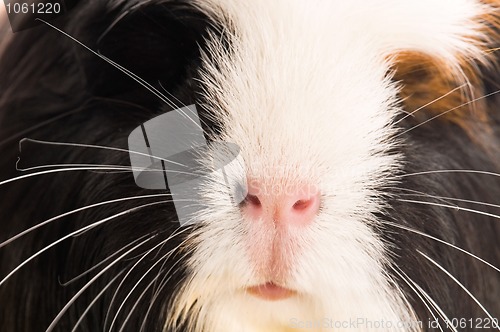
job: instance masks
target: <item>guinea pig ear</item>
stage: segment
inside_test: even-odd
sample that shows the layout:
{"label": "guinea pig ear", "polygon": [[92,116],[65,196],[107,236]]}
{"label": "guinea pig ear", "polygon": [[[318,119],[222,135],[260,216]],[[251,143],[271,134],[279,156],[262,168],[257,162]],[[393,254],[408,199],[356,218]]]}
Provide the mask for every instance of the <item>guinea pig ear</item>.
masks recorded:
{"label": "guinea pig ear", "polygon": [[[389,54],[388,59],[392,68],[393,79],[400,84],[400,95],[406,112],[413,116],[405,117],[411,127],[435,118],[438,124],[445,122],[459,126],[472,140],[481,141],[479,133],[491,132],[491,124],[498,116],[490,104],[489,94],[494,93],[491,89],[491,81],[498,82],[500,59],[500,4],[496,1],[459,0],[438,2],[421,1],[421,6],[428,5],[430,11],[435,7],[436,12],[429,12],[427,16],[423,15],[420,28],[415,27],[414,33],[399,44],[401,47]],[[439,14],[439,10],[448,12]],[[424,36],[427,30],[429,35]]]}
{"label": "guinea pig ear", "polygon": [[[104,20],[91,27],[93,42],[88,38],[90,44],[95,43],[94,49],[139,77],[161,90],[173,91],[190,77],[193,67],[199,66],[200,51],[203,46],[205,37],[211,26],[207,17],[197,9],[185,2],[175,1],[153,2],[149,1],[132,5],[126,5],[118,6],[109,13]],[[142,105],[141,101],[155,99],[145,89],[118,70],[96,57],[87,57],[87,77],[93,93],[102,96],[124,97]]]}

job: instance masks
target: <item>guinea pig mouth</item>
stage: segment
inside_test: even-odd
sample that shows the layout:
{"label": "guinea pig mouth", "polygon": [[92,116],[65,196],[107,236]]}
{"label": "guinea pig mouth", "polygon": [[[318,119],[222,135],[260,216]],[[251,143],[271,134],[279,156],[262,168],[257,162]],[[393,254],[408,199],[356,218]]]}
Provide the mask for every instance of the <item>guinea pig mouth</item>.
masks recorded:
{"label": "guinea pig mouth", "polygon": [[246,288],[246,292],[258,298],[269,301],[275,301],[287,299],[297,294],[297,292],[293,290],[285,288],[276,284],[272,282],[267,282],[267,283],[259,285]]}

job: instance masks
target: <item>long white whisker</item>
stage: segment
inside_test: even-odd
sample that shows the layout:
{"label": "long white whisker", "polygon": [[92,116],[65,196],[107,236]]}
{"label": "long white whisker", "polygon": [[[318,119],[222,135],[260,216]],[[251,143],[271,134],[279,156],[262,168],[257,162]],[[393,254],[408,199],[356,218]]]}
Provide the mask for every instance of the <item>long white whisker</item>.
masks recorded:
{"label": "long white whisker", "polygon": [[160,274],[158,274],[152,281],[148,283],[148,284],[144,289],[142,293],[141,293],[129,312],[127,316],[123,322],[120,328],[119,332],[123,331],[132,314],[142,298],[153,284],[155,283],[160,276]]}
{"label": "long white whisker", "polygon": [[108,310],[105,318],[104,325],[106,328],[111,308],[121,287],[125,281],[135,268],[153,251],[166,243],[170,240],[186,231],[189,228],[185,228],[179,232],[174,232],[166,239],[157,244],[153,247],[143,254],[141,256],[133,265],[127,272],[117,287],[109,303]]}
{"label": "long white whisker", "polygon": [[[445,322],[448,329],[452,329],[454,332],[458,332],[451,322],[451,321],[448,317],[443,310],[429,294],[423,290],[423,288],[417,283],[413,280],[403,271],[398,267],[396,267],[403,276],[405,276],[408,281],[411,282],[416,289],[428,302]],[[435,319],[437,318],[433,315]],[[440,326],[439,321],[438,324]]]}
{"label": "long white whisker", "polygon": [[[451,204],[453,204],[452,203],[448,201],[454,201],[468,203],[497,208],[500,208],[500,204],[495,204],[484,202],[472,200],[456,198],[443,196],[438,196],[425,193],[412,190],[406,190],[416,192],[413,194],[400,194],[398,195],[411,196],[425,197],[437,199],[446,203]],[[399,188],[401,190],[405,190],[407,189]]]}
{"label": "long white whisker", "polygon": [[396,135],[395,136],[395,137],[399,137],[429,122],[446,114],[462,107],[470,104],[483,99],[487,98],[496,94],[500,93],[500,89],[496,91],[477,98],[475,98],[467,102],[448,110],[433,117],[414,126]]}
{"label": "long white whisker", "polygon": [[500,219],[500,216],[482,211],[467,208],[455,205],[440,204],[440,203],[421,201],[413,200],[401,199],[397,199],[398,201],[411,203],[429,205],[448,208],[451,208],[457,211],[464,211],[478,214],[498,219]]}
{"label": "long white whisker", "polygon": [[20,176],[5,180],[0,182],[0,186],[20,180],[32,177],[43,175],[60,172],[78,171],[101,170],[122,170],[122,168],[110,167],[90,167],[86,168],[76,167],[69,167],[71,168],[67,168],[53,169],[39,172],[26,174]]}
{"label": "long white whisker", "polygon": [[[178,106],[169,99],[151,84],[139,76],[105,56],[97,52],[91,51],[100,57],[104,60],[123,72],[154,94],[161,100],[166,104],[173,108],[178,110],[183,116],[194,124],[201,130],[202,128],[199,124],[185,113],[182,109],[178,109]],[[86,47],[88,50],[92,50],[90,48]],[[82,43],[79,44],[83,45]]]}
{"label": "long white whisker", "polygon": [[[71,167],[69,168],[60,168],[43,171],[21,175],[17,177],[11,178],[0,182],[0,186],[10,183],[18,181],[24,179],[37,176],[49,174],[60,172],[83,171],[101,171],[106,170],[117,171],[121,171],[125,170],[121,167],[117,168],[118,167]],[[145,172],[153,171],[151,172],[161,172],[181,174],[192,175],[198,175],[197,173],[185,172],[181,171],[159,170],[152,170],[135,168],[131,168],[131,170],[137,170]]]}
{"label": "long white whisker", "polygon": [[184,104],[181,100],[167,90],[162,84],[160,80],[158,80],[158,83],[165,93],[166,93],[171,97],[177,101],[182,107],[186,107],[189,105]]}
{"label": "long white whisker", "polygon": [[[121,168],[127,171],[132,171],[132,167],[130,166],[119,165],[101,164],[76,164],[68,163],[66,164],[51,164],[35,166],[25,168],[19,167],[16,163],[16,170],[18,171],[25,172],[37,170],[42,169],[49,169],[62,168],[67,167],[65,168],[72,167],[86,168],[91,167],[105,167],[110,168],[108,167]],[[19,163],[20,159],[18,159]]]}
{"label": "long white whisker", "polygon": [[453,331],[458,332],[449,318],[431,296],[426,292],[415,282],[410,278],[408,276],[408,278],[413,284],[429,302],[438,313],[441,318],[447,323],[447,327]]}
{"label": "long white whisker", "polygon": [[148,235],[144,235],[133,241],[124,246],[98,263],[92,266],[92,267],[81,273],[75,277],[64,283],[60,282],[61,286],[66,286],[70,284],[91,272],[108,261],[136,243],[140,241],[146,237]]}
{"label": "long white whisker", "polygon": [[415,196],[420,197],[433,198],[441,202],[451,205],[455,206],[457,205],[453,203],[448,200],[446,200],[446,197],[441,197],[428,194],[420,191],[403,188],[398,188],[398,190],[406,191],[410,193],[398,193],[398,196]]}
{"label": "long white whisker", "polygon": [[[147,310],[142,321],[140,330],[141,332],[143,331],[148,317],[150,313],[153,306],[162,290],[166,285],[167,284],[170,277],[166,275],[167,276],[164,276],[158,288],[155,292],[152,299],[151,300]],[[160,277],[160,275],[162,271],[162,269],[161,268],[156,278]]]}
{"label": "long white whisker", "polygon": [[57,164],[43,165],[35,166],[27,168],[20,168],[18,164],[20,160],[19,158],[16,164],[16,170],[24,172],[29,171],[43,169],[63,169],[66,167],[78,168],[83,170],[96,171],[96,167],[101,167],[101,172],[110,168],[116,168],[120,171],[108,171],[103,173],[109,174],[112,173],[127,173],[135,171],[142,172],[152,172],[169,173],[187,175],[194,175],[200,178],[207,176],[199,173],[183,171],[163,169],[145,169],[131,166],[115,165],[88,164]]}
{"label": "long white whisker", "polygon": [[402,118],[395,122],[394,125],[396,125],[404,120],[410,116],[414,115],[416,113],[421,110],[446,97],[456,91],[462,88],[468,84],[465,83],[455,88],[443,95],[419,107],[415,110],[409,113]]}
{"label": "long white whisker", "polygon": [[454,169],[451,169],[447,170],[434,170],[418,172],[399,175],[395,177],[398,178],[406,177],[410,176],[423,175],[435,174],[444,173],[454,173],[475,174],[479,174],[500,177],[500,173],[496,173],[487,171],[476,170]]}
{"label": "long white whisker", "polygon": [[141,85],[157,97],[166,104],[172,107],[176,108],[176,105],[158,90],[156,88],[140,77],[103,55],[95,51],[74,37],[62,30],[42,19],[36,18],[38,20],[67,37],[73,41],[86,49],[98,57],[107,62],[113,66],[118,69]]}
{"label": "long white whisker", "polygon": [[[403,280],[418,297],[424,305],[435,320],[437,322],[437,318],[434,313],[429,306],[427,302],[421,295],[414,286],[410,283],[408,279],[410,279],[406,276],[407,275],[403,276],[403,270],[402,273],[398,272],[399,271],[395,268],[391,266],[391,269]],[[438,322],[438,325],[439,329],[443,332],[443,331],[440,324]]]}
{"label": "long white whisker", "polygon": [[42,222],[21,232],[5,241],[0,244],[0,248],[1,248],[23,236],[54,221],[76,213],[87,210],[97,207],[110,204],[132,200],[141,199],[153,198],[164,197],[171,197],[171,194],[153,194],[149,195],[135,196],[110,200],[97,203],[78,208],[53,217]]}
{"label": "long white whisker", "polygon": [[122,152],[129,153],[155,159],[176,165],[181,166],[186,166],[186,165],[179,163],[160,157],[137,151],[127,149],[98,145],[78,143],[64,142],[57,142],[53,141],[39,140],[28,138],[23,138],[19,143],[19,151],[22,152],[22,143],[26,142],[26,141],[39,144],[59,146],[66,146],[88,148],[101,149],[106,150]]}
{"label": "long white whisker", "polygon": [[57,323],[63,315],[67,310],[85,290],[89,287],[101,276],[108,270],[125,257],[132,252],[158,235],[156,234],[144,240],[130,249],[128,250],[103,269],[78,291],[67,303],[61,310],[51,323],[45,332],[49,332],[53,330]]}
{"label": "long white whisker", "polygon": [[493,269],[500,273],[500,268],[497,267],[487,261],[468,251],[451,243],[448,242],[433,236],[425,233],[406,226],[401,225],[391,222],[385,221],[381,221],[381,223],[395,227],[412,232],[414,233],[431,239],[444,244],[455,249],[460,251],[474,258],[487,265]]}
{"label": "long white whisker", "polygon": [[[163,284],[160,289],[166,285],[171,278],[170,272],[181,260],[187,256],[187,253],[181,256],[165,274]],[[158,290],[155,294],[145,315],[142,323],[140,331],[142,331],[146,322],[147,317],[155,301],[158,296],[160,290]],[[135,302],[120,329],[121,332],[125,325],[131,316],[133,312],[142,298],[143,294],[142,294]],[[163,271],[164,270],[160,270],[156,277],[148,284],[147,288],[148,288],[157,281]],[[162,259],[167,261],[168,258]]]}
{"label": "long white whisker", "polygon": [[[459,281],[449,272],[438,263],[434,260],[419,250],[416,251],[432,263],[442,271],[459,286],[467,293],[469,297],[475,301],[476,303],[491,320],[491,321],[495,321],[491,315],[470,291]],[[497,327],[498,330],[500,330],[500,327]]]}
{"label": "long white whisker", "polygon": [[[153,297],[151,300],[145,315],[144,316],[143,321],[141,325],[140,331],[143,331],[148,316],[157,298],[161,291],[172,277],[167,274],[172,270],[170,268],[167,273],[163,278],[158,288],[154,293]],[[155,277],[155,282],[160,277],[161,273],[165,270],[164,267],[167,262],[168,258],[164,259],[164,263],[161,266],[158,273],[156,279]],[[187,253],[178,259],[180,260],[183,259],[187,254]],[[139,302],[137,300],[134,306],[134,308],[137,303]],[[177,261],[173,266],[177,265]]]}
{"label": "long white whisker", "polygon": [[[165,274],[164,279],[160,288],[155,294],[150,304],[142,322],[140,331],[142,331],[146,322],[147,317],[162,288],[167,284],[170,279],[171,279],[172,275],[169,275],[172,270],[180,261],[186,257],[188,253],[187,252],[181,256],[172,266]],[[119,331],[123,331],[125,325],[131,316],[132,312],[134,311],[141,299],[145,292],[143,292],[133,305],[130,311],[122,325]],[[156,277],[148,284],[147,288],[148,288],[157,281],[163,271],[163,263],[162,267]],[[169,257],[164,257],[160,259],[166,261]]]}
{"label": "long white whisker", "polygon": [[[27,168],[21,168],[16,165],[16,170],[24,172],[29,171],[41,169],[59,169],[67,167],[72,167],[81,169],[85,169],[93,171],[95,170],[95,167],[102,167],[102,170],[105,170],[114,167],[121,170],[115,173],[120,173],[137,171],[144,172],[152,172],[169,173],[187,175],[194,175],[200,178],[206,177],[206,175],[194,172],[183,171],[164,169],[146,169],[138,167],[118,165],[112,165],[90,164],[52,164],[50,165],[43,165],[35,166]],[[106,172],[107,174],[116,172]]]}
{"label": "long white whisker", "polygon": [[[181,246],[187,242],[187,239],[184,239],[179,245],[172,249],[163,256],[152,265],[141,277],[131,289],[127,295],[122,302],[115,315],[108,331],[112,331],[112,329],[121,310],[130,296],[140,283],[154,268],[156,266],[161,262],[163,262],[163,260],[167,259]],[[176,261],[176,262],[167,272],[167,276],[173,268],[180,262],[180,259]],[[185,255],[182,256],[185,257]]]}
{"label": "long white whisker", "polygon": [[120,276],[124,273],[125,270],[122,270],[98,293],[87,307],[82,313],[77,321],[73,327],[71,332],[75,332],[77,328],[81,323],[86,314],[88,313],[93,306],[99,299],[107,290],[118,278]]}
{"label": "long white whisker", "polygon": [[39,256],[39,255],[53,247],[67,239],[104,223],[108,221],[119,217],[134,211],[147,207],[160,204],[164,204],[169,201],[164,201],[160,202],[156,202],[143,205],[124,211],[88,225],[70,233],[47,246],[37,252],[25,260],[14,269],[5,277],[0,281],[0,286],[4,284],[10,277],[35,258]]}
{"label": "long white whisker", "polygon": [[[181,106],[186,107],[189,105],[185,105],[181,100],[171,93],[162,85],[161,81],[158,81],[158,83],[165,93],[166,93],[172,98],[176,100]],[[208,125],[203,119],[199,118],[199,119],[201,122],[202,123],[208,127]],[[184,112],[179,109],[183,114],[184,116],[188,116]],[[199,125],[198,127],[201,129],[201,128]]]}

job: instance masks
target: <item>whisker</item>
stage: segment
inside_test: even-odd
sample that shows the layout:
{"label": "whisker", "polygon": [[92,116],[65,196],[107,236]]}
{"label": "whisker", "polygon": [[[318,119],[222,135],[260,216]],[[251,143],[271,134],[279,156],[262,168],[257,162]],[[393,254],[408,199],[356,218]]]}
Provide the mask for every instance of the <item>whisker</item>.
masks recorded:
{"label": "whisker", "polygon": [[109,63],[126,74],[154,94],[161,100],[166,104],[174,109],[178,108],[176,104],[169,99],[151,84],[136,74],[127,69],[116,62],[98,52],[94,53],[97,54],[107,61]]}
{"label": "whisker", "polygon": [[[425,197],[434,198],[449,204],[453,204],[447,201],[454,201],[467,203],[480,205],[492,207],[496,208],[500,208],[500,204],[495,204],[484,202],[472,200],[456,198],[451,197],[439,196],[432,195],[412,190],[407,190],[409,191],[419,192],[418,193],[412,194],[400,194],[398,195]],[[405,190],[404,188],[400,188],[400,189]],[[422,194],[417,194],[420,193]]]}
{"label": "whisker", "polygon": [[[117,171],[125,171],[123,167],[71,167],[69,168],[60,168],[54,169],[22,175],[2,181],[0,181],[0,186],[10,183],[15,182],[20,180],[37,176],[55,173],[60,172],[83,171],[102,171],[106,170]],[[163,171],[164,170],[158,170],[138,169],[132,167],[131,170],[139,170],[145,172],[163,172],[181,174],[201,176],[209,176],[207,175],[202,175],[195,173],[188,172],[167,170]]]}
{"label": "whisker", "polygon": [[[39,18],[35,18],[48,26],[62,34],[89,51],[93,54],[116,68],[131,78],[153,94],[163,102],[174,109],[179,108],[172,101],[152,85],[141,77],[122,66],[105,56],[94,50],[66,32],[60,29],[44,20]],[[183,111],[179,110],[186,118],[201,129],[203,128]]]}
{"label": "whisker", "polygon": [[127,272],[117,287],[109,303],[108,310],[105,319],[104,323],[104,327],[108,326],[107,325],[108,319],[111,308],[121,287],[125,281],[135,268],[153,251],[166,243],[170,240],[186,231],[189,228],[186,228],[178,232],[174,232],[166,239],[157,244],[152,248],[150,249],[140,257]]}
{"label": "whisker", "polygon": [[409,113],[402,118],[395,122],[394,123],[393,125],[397,125],[399,123],[403,121],[410,116],[412,116],[419,111],[446,97],[456,91],[462,88],[468,84],[465,83],[453,89],[441,96],[419,107],[415,110]]}
{"label": "whisker", "polygon": [[[432,263],[442,271],[459,286],[467,293],[469,297],[475,301],[476,303],[483,311],[489,318],[491,321],[495,321],[488,311],[484,308],[484,307],[463,284],[459,281],[449,272],[434,260],[419,250],[416,251]],[[497,330],[500,330],[500,327],[496,326]]]}
{"label": "whisker", "polygon": [[[169,275],[169,273],[172,269],[174,267],[183,259],[187,256],[188,252],[187,252],[181,256],[165,274],[159,286],[150,302],[148,309],[145,314],[141,326],[140,331],[143,331],[148,317],[150,313],[153,306],[162,290],[168,283],[171,279],[173,275]],[[159,277],[160,273],[156,276]],[[163,267],[165,265],[162,265],[162,269]]]}
{"label": "whisker", "polygon": [[65,287],[86,275],[105,263],[106,262],[128,248],[146,237],[148,235],[144,235],[133,241],[124,246],[98,263],[93,266],[75,277],[64,283],[60,282],[61,286]]}
{"label": "whisker", "polygon": [[433,117],[414,126],[394,136],[396,138],[405,134],[429,122],[446,114],[462,107],[470,104],[483,99],[487,98],[496,94],[500,93],[500,90],[497,90],[497,91],[487,94],[477,98],[475,98],[469,101],[439,114]]}
{"label": "whisker", "polygon": [[429,294],[417,283],[412,279],[403,271],[398,267],[396,267],[413,285],[428,302],[434,309],[443,320],[448,328],[455,332],[458,332],[451,322],[449,318],[443,310]]}
{"label": "whisker", "polygon": [[[157,298],[160,293],[161,289],[166,285],[167,285],[172,276],[173,275],[169,275],[173,268],[182,260],[188,255],[185,253],[176,261],[168,271],[164,273],[163,281],[161,283],[161,287],[156,291],[154,296],[150,303],[150,304],[142,322],[140,331],[143,331],[146,321],[148,315],[151,310],[153,305]],[[142,294],[135,302],[120,329],[121,332],[133,312],[142,298],[143,294]],[[148,284],[147,288],[151,287],[159,278],[163,271],[163,263],[159,272],[155,278]],[[159,259],[166,261],[168,257]]]}
{"label": "whisker", "polygon": [[[111,323],[110,327],[107,331],[112,331],[113,328],[117,318],[121,310],[130,296],[140,283],[154,268],[156,266],[165,259],[167,259],[181,246],[186,243],[188,239],[184,239],[179,245],[172,249],[163,256],[152,265],[139,279],[136,283],[130,290],[126,297],[122,300],[122,302],[117,311]],[[173,269],[178,262],[180,262],[180,258],[169,270],[167,274]],[[161,242],[165,242],[169,240],[168,238],[167,240]]]}
{"label": "whisker", "polygon": [[123,322],[119,330],[119,332],[123,331],[132,314],[142,298],[153,284],[155,283],[160,276],[160,274],[159,274],[149,283],[148,283],[141,294],[140,294],[138,298],[130,310],[127,316]]}
{"label": "whisker", "polygon": [[177,101],[182,107],[186,107],[188,105],[186,105],[178,98],[167,90],[163,85],[159,79],[158,82],[158,83],[164,92],[168,94],[171,97]]}
{"label": "whisker", "polygon": [[[164,273],[164,279],[162,282],[163,285],[160,287],[163,288],[167,283],[171,279],[172,275],[169,275],[173,268],[183,259],[187,256],[187,252],[179,258],[168,271]],[[135,302],[120,329],[122,332],[125,325],[131,316],[132,312],[135,310],[143,295],[142,293],[141,295]],[[141,325],[141,332],[146,322],[146,319],[155,301],[159,294],[159,291],[157,291],[154,296],[154,298],[150,301],[150,305]],[[160,270],[156,277],[147,285],[147,288],[151,287],[159,278],[163,271],[164,270]],[[165,261],[169,257],[160,259]]]}
{"label": "whisker", "polygon": [[438,314],[446,323],[448,328],[455,332],[458,332],[454,326],[451,321],[441,308],[430,295],[426,292],[415,282],[410,278],[408,276],[408,278],[413,284],[429,302],[438,313]]}
{"label": "whisker", "polygon": [[161,100],[161,101],[170,106],[176,108],[175,104],[171,101],[157,89],[142,78],[103,55],[95,51],[74,37],[62,30],[44,20],[39,18],[34,18],[40,21],[55,30],[67,37],[73,41],[86,49],[98,57],[110,64],[134,80],[145,88]]}
{"label": "whisker", "polygon": [[441,207],[450,208],[451,208],[457,211],[464,211],[478,214],[498,219],[500,219],[500,216],[490,213],[473,209],[471,209],[463,207],[456,205],[450,205],[431,202],[413,200],[401,199],[397,199],[398,201],[411,203],[428,205]]}
{"label": "whisker", "polygon": [[122,270],[98,293],[87,307],[82,313],[70,332],[75,332],[78,327],[81,323],[86,314],[88,313],[93,306],[99,299],[115,281],[123,274],[125,270]]}
{"label": "whisker", "polygon": [[[102,171],[107,174],[114,173],[127,173],[135,171],[146,172],[152,172],[169,173],[187,175],[194,175],[200,178],[206,176],[198,173],[185,171],[156,169],[145,169],[131,166],[117,165],[86,164],[57,164],[43,165],[35,166],[27,168],[21,168],[17,166],[21,159],[18,159],[16,166],[16,170],[24,172],[42,169],[58,169],[68,167],[77,168],[85,170],[89,170],[91,172],[99,172],[95,171],[95,167],[102,167]],[[118,171],[107,171],[105,172],[103,171],[111,168],[121,169]]]}
{"label": "whisker", "polygon": [[[128,76],[141,85],[157,97],[163,102],[174,109],[178,109],[177,105],[168,98],[152,85],[141,77],[122,66],[107,57],[92,49],[74,37],[62,30],[42,19],[36,18],[38,20],[55,30],[62,34],[86,49],[98,57],[116,68],[121,71]],[[179,110],[185,117],[187,119],[197,126],[199,129],[203,129],[197,122],[187,115],[183,110]]]}
{"label": "whisker", "polygon": [[23,175],[2,181],[0,181],[0,186],[20,180],[36,176],[54,173],[60,172],[90,170],[121,170],[121,168],[111,167],[90,167],[88,168],[69,168],[55,169],[49,170],[33,173]]}
{"label": "whisker", "polygon": [[[179,262],[187,256],[187,252],[182,255],[172,267],[165,274],[162,279],[158,287],[154,292],[153,298],[149,301],[150,303],[147,310],[142,322],[141,326],[140,331],[143,331],[147,320],[147,318],[162,289],[165,287],[172,276],[168,275],[172,268],[176,266]],[[157,275],[155,279],[155,285],[160,276],[165,269],[164,268],[168,258],[166,258],[161,266]],[[181,246],[179,244],[175,250]],[[181,245],[185,242],[183,241]],[[138,303],[138,301],[135,302]]]}
{"label": "whisker", "polygon": [[108,221],[119,217],[127,214],[131,212],[139,210],[143,208],[155,205],[168,203],[170,201],[163,201],[161,202],[157,202],[146,204],[123,211],[106,218],[83,227],[77,230],[72,232],[65,236],[53,242],[49,245],[43,248],[25,260],[14,269],[5,277],[0,281],[0,286],[4,284],[10,277],[18,271],[24,266],[44,252],[55,246],[60,243],[69,238],[82,233],[92,228],[94,228]]}
{"label": "whisker", "polygon": [[[397,269],[392,266],[391,265],[391,269],[403,280],[418,297],[424,305],[435,320],[436,321],[438,321],[435,315],[433,310],[431,310],[430,306],[429,308],[428,301],[424,300],[424,299],[419,291],[410,283],[410,279],[406,274],[403,276],[404,272],[403,271],[399,272],[398,271]],[[441,329],[441,324],[438,323],[439,330],[443,332],[442,327]]]}
{"label": "whisker", "polygon": [[[174,99],[183,107],[187,107],[189,105],[186,105],[178,98],[173,94],[166,89],[158,79],[158,83],[165,93],[167,93],[170,97]],[[200,122],[204,124],[205,126],[209,127],[209,125],[201,118],[199,118]],[[179,109],[180,113],[181,111],[186,117],[186,115],[183,111]],[[201,129],[200,125],[199,128]]]}
{"label": "whisker", "polygon": [[500,268],[497,267],[487,261],[472,253],[464,249],[453,244],[433,236],[417,230],[409,227],[386,221],[380,221],[381,223],[402,229],[431,239],[446,245],[450,247],[460,251],[476,259],[495,270],[500,273]]}
{"label": "whisker", "polygon": [[[147,319],[153,307],[153,306],[164,287],[165,287],[170,279],[169,275],[165,275],[160,283],[158,288],[155,292],[152,299],[149,301],[150,303],[142,321],[140,330],[141,332],[144,330]],[[160,270],[156,278],[158,278],[155,280],[157,280],[163,270],[164,269],[160,269]]]}
{"label": "whisker", "polygon": [[63,218],[70,215],[97,207],[110,204],[131,200],[152,198],[165,197],[171,197],[171,194],[152,194],[150,195],[134,196],[110,200],[97,203],[78,208],[53,217],[42,222],[21,232],[5,241],[0,244],[0,248],[1,248],[25,235],[56,220]]}
{"label": "whisker", "polygon": [[453,203],[448,200],[446,200],[446,197],[441,197],[429,194],[421,191],[413,190],[405,188],[398,188],[398,190],[406,191],[411,193],[398,193],[398,196],[413,196],[422,197],[433,198],[444,203],[455,206]]}
{"label": "whisker", "polygon": [[104,167],[111,168],[109,167],[117,168],[121,168],[126,171],[132,171],[132,167],[128,166],[121,165],[99,164],[73,164],[69,163],[65,164],[51,164],[35,166],[24,168],[18,166],[19,161],[20,163],[20,158],[19,158],[16,164],[16,170],[22,172],[27,172],[42,169],[51,169],[69,167],[76,167],[80,168],[93,167]]}
{"label": "whisker", "polygon": [[440,174],[441,173],[455,173],[474,174],[488,175],[493,176],[500,177],[500,173],[491,172],[487,171],[476,170],[456,169],[449,169],[447,170],[434,170],[418,172],[399,175],[394,178],[399,178],[418,175]]}
{"label": "whisker", "polygon": [[22,152],[22,145],[25,141],[29,142],[47,145],[64,146],[101,149],[121,152],[130,153],[164,161],[178,166],[187,166],[184,164],[176,162],[160,157],[140,152],[127,149],[105,146],[88,144],[65,142],[56,142],[52,141],[40,140],[28,138],[23,138],[19,143],[19,151]]}
{"label": "whisker", "polygon": [[121,255],[111,263],[102,270],[87,283],[73,296],[61,310],[51,323],[47,329],[46,332],[52,331],[60,319],[64,314],[67,310],[85,290],[89,287],[101,276],[108,270],[122,259],[135,250],[152,239],[158,235],[156,234],[144,240],[127,251]]}
{"label": "whisker", "polygon": [[[158,275],[159,273],[160,275],[160,271],[164,271],[165,264],[167,263],[167,259],[165,259],[164,262],[159,269]],[[164,247],[162,247],[157,251],[156,255],[153,258],[153,260],[159,259],[157,257],[162,249]],[[156,289],[156,285],[155,283],[154,289]]]}

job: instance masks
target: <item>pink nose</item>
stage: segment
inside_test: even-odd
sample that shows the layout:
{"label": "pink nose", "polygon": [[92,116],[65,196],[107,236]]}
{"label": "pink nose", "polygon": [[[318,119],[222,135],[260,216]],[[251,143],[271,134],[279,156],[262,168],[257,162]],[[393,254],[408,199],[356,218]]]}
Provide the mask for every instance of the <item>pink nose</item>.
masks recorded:
{"label": "pink nose", "polygon": [[313,221],[319,210],[320,206],[320,195],[318,190],[315,186],[307,185],[299,185],[287,186],[281,189],[277,186],[267,185],[262,185],[259,181],[251,180],[248,183],[248,193],[246,198],[242,205],[243,213],[253,220],[263,220],[266,222],[271,222],[284,225],[308,225]]}

